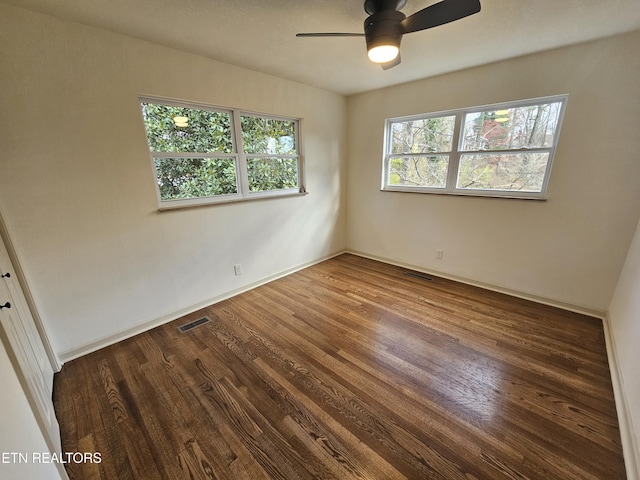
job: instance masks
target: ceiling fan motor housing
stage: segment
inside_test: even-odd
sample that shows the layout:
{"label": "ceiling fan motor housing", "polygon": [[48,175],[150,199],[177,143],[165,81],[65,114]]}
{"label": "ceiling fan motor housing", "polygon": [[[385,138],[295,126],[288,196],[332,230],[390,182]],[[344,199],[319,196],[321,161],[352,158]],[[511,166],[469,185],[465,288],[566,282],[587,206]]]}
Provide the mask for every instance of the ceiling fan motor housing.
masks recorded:
{"label": "ceiling fan motor housing", "polygon": [[368,50],[380,45],[394,45],[399,48],[403,33],[401,22],[407,17],[402,12],[391,10],[384,10],[370,16],[365,20],[364,25],[365,37]]}
{"label": "ceiling fan motor housing", "polygon": [[[364,7],[369,16],[364,23],[364,35],[366,40],[367,52],[369,58],[372,62],[381,64],[383,69],[387,70],[399,64],[400,60],[399,52],[401,40],[404,34],[421,31],[449,23],[477,13],[481,10],[480,0],[442,0],[412,14],[408,17],[399,10],[405,6],[407,0],[364,0]],[[357,33],[324,32],[326,33],[300,33],[296,36],[307,37],[344,37],[363,36]]]}
{"label": "ceiling fan motor housing", "polygon": [[367,13],[371,15],[381,11],[388,10],[399,10],[403,8],[406,4],[406,0],[365,0],[364,4],[364,8]]}

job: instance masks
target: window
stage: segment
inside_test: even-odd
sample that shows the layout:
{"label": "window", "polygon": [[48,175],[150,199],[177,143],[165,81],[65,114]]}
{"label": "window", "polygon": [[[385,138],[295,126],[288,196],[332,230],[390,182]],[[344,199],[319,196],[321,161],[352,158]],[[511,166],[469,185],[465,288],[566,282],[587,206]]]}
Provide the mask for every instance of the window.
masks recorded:
{"label": "window", "polygon": [[155,177],[160,208],[171,208],[208,203],[235,201],[283,195],[304,193],[299,148],[299,120],[282,118],[205,106],[183,104],[178,102],[141,98],[141,106]]}
{"label": "window", "polygon": [[545,196],[567,96],[559,96],[438,113],[386,120],[385,151],[383,166],[383,190],[531,198],[544,198]]}

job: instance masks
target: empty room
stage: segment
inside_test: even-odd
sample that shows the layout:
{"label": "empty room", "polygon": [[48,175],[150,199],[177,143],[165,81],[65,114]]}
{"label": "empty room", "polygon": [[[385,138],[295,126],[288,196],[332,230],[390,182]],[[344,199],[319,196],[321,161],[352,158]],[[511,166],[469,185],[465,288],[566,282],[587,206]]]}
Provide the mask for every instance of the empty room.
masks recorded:
{"label": "empty room", "polygon": [[636,1],[485,0],[221,1],[0,0],[0,386],[0,479],[245,479],[640,480],[640,160],[640,4]]}

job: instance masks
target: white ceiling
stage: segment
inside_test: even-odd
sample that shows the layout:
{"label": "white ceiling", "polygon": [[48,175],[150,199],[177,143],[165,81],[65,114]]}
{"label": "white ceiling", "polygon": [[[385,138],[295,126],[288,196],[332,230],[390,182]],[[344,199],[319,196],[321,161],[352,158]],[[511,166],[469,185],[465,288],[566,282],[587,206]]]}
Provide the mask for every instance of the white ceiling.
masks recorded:
{"label": "white ceiling", "polygon": [[[429,30],[405,35],[402,41],[402,64],[386,71],[367,60],[364,38],[295,38],[297,32],[340,31],[362,33],[365,14],[361,0],[3,0],[7,3],[113,31],[347,95],[535,52],[629,31],[640,29],[640,0],[481,0],[483,11],[470,17]],[[436,0],[408,0],[403,12],[407,15],[433,4]]]}

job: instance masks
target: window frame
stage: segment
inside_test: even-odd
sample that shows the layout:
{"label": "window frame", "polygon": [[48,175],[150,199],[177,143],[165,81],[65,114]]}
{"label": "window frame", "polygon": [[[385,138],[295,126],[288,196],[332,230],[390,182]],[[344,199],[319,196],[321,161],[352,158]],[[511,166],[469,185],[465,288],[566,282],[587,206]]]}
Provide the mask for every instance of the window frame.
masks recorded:
{"label": "window frame", "polygon": [[[229,114],[232,148],[232,153],[218,152],[158,152],[152,151],[147,139],[146,127],[143,114],[141,115],[147,146],[149,152],[158,206],[159,210],[166,210],[255,200],[262,199],[307,195],[304,183],[304,166],[300,131],[302,122],[302,118],[296,118],[250,111],[242,109],[216,106],[197,102],[185,101],[145,95],[138,97],[141,113],[143,103],[148,103],[225,113]],[[155,161],[156,158],[229,158],[234,159],[236,170],[236,193],[214,195],[212,196],[162,200]],[[243,115],[261,118],[293,122],[295,132],[294,136],[296,155],[245,154],[243,148],[241,121]],[[297,187],[252,192],[249,187],[249,181],[247,159],[254,157],[262,157],[293,158],[297,160]]]}
{"label": "window frame", "polygon": [[[470,196],[545,200],[547,196],[547,191],[568,98],[568,94],[551,96],[497,103],[465,108],[390,118],[385,119],[381,187],[382,191]],[[500,110],[544,104],[549,103],[561,103],[552,145],[544,148],[526,148],[487,150],[462,150],[464,124],[466,115],[491,110]],[[548,153],[549,155],[545,172],[540,191],[497,190],[487,189],[465,189],[457,187],[457,183],[461,156],[467,155],[493,153],[498,152],[502,154],[516,153]],[[455,116],[452,140],[452,148],[450,152],[434,152],[410,154],[391,152],[392,144],[392,124],[396,123],[442,117]],[[449,155],[449,159],[445,187],[434,187],[395,185],[389,184],[391,158],[397,157],[426,156]]]}

